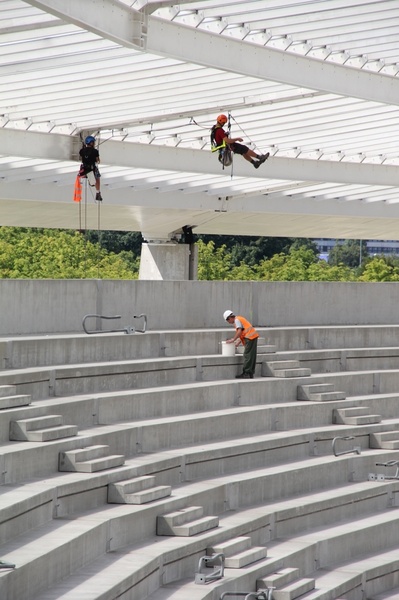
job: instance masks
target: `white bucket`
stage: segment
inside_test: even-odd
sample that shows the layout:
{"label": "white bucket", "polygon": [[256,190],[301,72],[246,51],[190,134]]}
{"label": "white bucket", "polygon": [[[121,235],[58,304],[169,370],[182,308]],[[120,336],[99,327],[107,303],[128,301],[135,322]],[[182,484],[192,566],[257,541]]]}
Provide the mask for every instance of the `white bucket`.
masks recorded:
{"label": "white bucket", "polygon": [[226,341],[222,341],[221,343],[222,347],[222,355],[225,356],[234,356],[236,348],[234,343],[227,343]]}

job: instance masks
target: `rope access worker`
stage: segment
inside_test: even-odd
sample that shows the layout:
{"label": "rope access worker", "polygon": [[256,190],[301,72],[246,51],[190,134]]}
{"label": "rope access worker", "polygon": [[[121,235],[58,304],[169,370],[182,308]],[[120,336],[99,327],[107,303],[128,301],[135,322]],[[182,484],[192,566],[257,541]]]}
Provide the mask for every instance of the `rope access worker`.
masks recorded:
{"label": "rope access worker", "polygon": [[93,136],[87,136],[85,139],[85,145],[78,151],[82,161],[78,175],[78,177],[87,177],[87,173],[93,172],[95,179],[96,196],[95,201],[102,201],[102,198],[100,190],[100,179],[101,175],[97,166],[100,162],[99,151],[94,147],[96,140]]}
{"label": "rope access worker", "polygon": [[228,118],[223,113],[217,117],[217,123],[212,127],[211,136],[212,150],[214,151],[223,149],[228,145],[232,152],[244,156],[242,157],[254,165],[256,169],[269,158],[269,153],[262,155],[256,153],[245,145],[238,143],[243,141],[242,137],[233,138],[229,137],[223,127],[228,122]]}

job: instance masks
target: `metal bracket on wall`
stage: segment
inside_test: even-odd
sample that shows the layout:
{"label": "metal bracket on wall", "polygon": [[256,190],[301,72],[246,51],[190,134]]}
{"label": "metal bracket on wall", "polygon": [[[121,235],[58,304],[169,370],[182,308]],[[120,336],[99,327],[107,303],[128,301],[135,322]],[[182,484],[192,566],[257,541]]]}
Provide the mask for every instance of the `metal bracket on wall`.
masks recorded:
{"label": "metal bracket on wall", "polygon": [[107,316],[95,314],[88,314],[84,316],[82,322],[82,326],[86,334],[98,334],[107,333],[124,332],[125,334],[129,334],[138,332],[141,333],[145,333],[147,325],[147,317],[145,314],[135,315],[134,314],[133,319],[143,318],[143,326],[141,330],[132,326],[127,326],[122,328],[116,329],[96,329],[92,330],[87,328],[86,324],[86,320],[90,318],[103,319],[110,320],[115,319],[119,319],[122,317],[120,315],[112,316]]}

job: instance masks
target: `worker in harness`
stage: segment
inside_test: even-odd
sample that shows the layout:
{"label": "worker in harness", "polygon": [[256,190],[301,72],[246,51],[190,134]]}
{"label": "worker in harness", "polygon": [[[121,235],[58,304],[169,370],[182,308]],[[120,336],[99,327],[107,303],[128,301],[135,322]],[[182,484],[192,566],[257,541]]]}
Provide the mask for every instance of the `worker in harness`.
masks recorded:
{"label": "worker in harness", "polygon": [[78,175],[78,177],[87,177],[87,173],[93,172],[95,178],[96,198],[95,196],[96,201],[102,201],[102,198],[100,190],[100,179],[101,175],[97,165],[100,163],[99,152],[95,147],[96,139],[92,136],[87,136],[85,139],[85,145],[79,150],[79,155],[82,161]]}
{"label": "worker in harness", "polygon": [[212,127],[211,134],[211,139],[212,151],[222,151],[227,145],[234,154],[238,154],[251,163],[256,169],[269,158],[269,152],[263,155],[259,155],[245,145],[238,143],[243,141],[242,137],[233,138],[228,136],[223,127],[228,122],[228,118],[223,113],[217,117],[217,123]]}

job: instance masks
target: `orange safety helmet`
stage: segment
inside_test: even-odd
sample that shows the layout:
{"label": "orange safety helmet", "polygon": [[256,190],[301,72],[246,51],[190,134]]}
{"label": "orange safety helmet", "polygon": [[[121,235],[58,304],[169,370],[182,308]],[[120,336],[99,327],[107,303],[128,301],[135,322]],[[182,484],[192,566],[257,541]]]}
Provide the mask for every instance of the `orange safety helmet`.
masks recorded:
{"label": "orange safety helmet", "polygon": [[223,125],[227,123],[228,119],[225,114],[222,114],[217,117],[217,123],[221,125]]}

